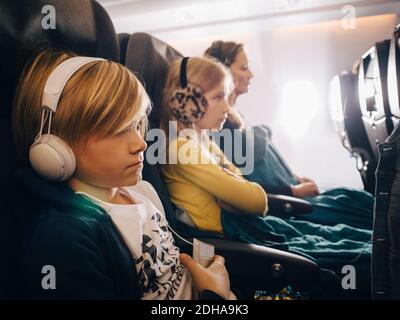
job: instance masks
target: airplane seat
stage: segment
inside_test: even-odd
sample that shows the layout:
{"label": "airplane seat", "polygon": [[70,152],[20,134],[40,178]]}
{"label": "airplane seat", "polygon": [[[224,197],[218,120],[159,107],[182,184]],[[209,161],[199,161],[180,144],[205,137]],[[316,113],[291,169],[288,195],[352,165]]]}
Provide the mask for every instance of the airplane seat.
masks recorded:
{"label": "airplane seat", "polygon": [[373,298],[380,300],[384,299],[389,300],[400,300],[400,238],[399,191],[400,159],[399,152],[398,135],[400,115],[400,98],[399,94],[400,82],[400,25],[397,25],[393,33],[390,45],[388,69],[388,77],[387,75],[389,101],[391,116],[390,120],[395,128],[393,134],[383,143],[379,146],[380,154],[378,168],[376,174],[377,178],[376,199],[374,225],[372,268],[372,280]]}
{"label": "airplane seat", "polygon": [[342,144],[356,160],[356,166],[361,176],[365,190],[373,194],[375,190],[375,172],[377,164],[374,160],[373,154],[365,128],[362,120],[362,116],[359,102],[358,87],[358,71],[353,72],[347,71],[342,71],[339,75],[335,75],[330,84],[330,93],[329,106],[331,118],[334,124],[335,129],[339,137]]}
{"label": "airplane seat", "polygon": [[391,41],[389,54],[388,73],[388,94],[390,109],[392,116],[392,120],[394,128],[399,122],[400,120],[400,98],[399,94],[400,74],[400,25],[398,25],[395,30],[392,37]]}
{"label": "airplane seat", "polygon": [[[300,256],[274,249],[251,244],[229,241],[214,233],[199,230],[184,223],[177,218],[176,211],[170,199],[161,175],[160,169],[158,164],[149,163],[147,157],[145,157],[143,172],[143,178],[151,183],[155,188],[163,203],[169,224],[183,236],[188,238],[196,237],[206,242],[216,245],[216,253],[225,257],[226,265],[231,277],[233,288],[238,283],[237,287],[249,294],[256,289],[275,289],[285,286],[290,283],[301,288],[310,288],[318,282],[318,273],[319,267],[313,262]],[[150,128],[159,128],[162,99],[162,93],[166,78],[169,63],[182,56],[178,51],[162,41],[146,33],[135,33],[130,36],[127,47],[125,64],[143,83],[153,103],[153,108],[149,118]],[[191,254],[192,248],[178,237],[174,236],[177,244],[183,251]],[[243,266],[243,261],[252,261],[252,272]],[[147,151],[151,149],[154,142],[147,137],[148,147]],[[297,275],[302,274],[301,280]]]}
{"label": "airplane seat", "polygon": [[[115,31],[110,18],[102,6],[93,0],[22,0],[18,1],[0,1],[0,53],[1,73],[0,96],[0,136],[2,149],[0,181],[0,241],[2,256],[0,260],[0,299],[13,299],[18,298],[18,251],[21,243],[20,239],[21,229],[29,216],[34,210],[34,200],[27,198],[22,189],[17,186],[12,177],[15,170],[23,164],[18,161],[12,140],[11,117],[12,102],[17,82],[26,61],[38,50],[45,47],[50,47],[69,50],[81,55],[96,56],[119,61],[119,49]],[[55,10],[55,29],[47,28],[52,18],[47,15]]]}
{"label": "airplane seat", "polygon": [[390,44],[390,40],[386,40],[378,42],[372,47],[362,56],[362,60],[360,65],[358,81],[360,106],[362,114],[362,118],[367,134],[371,148],[373,152],[374,161],[378,162],[378,144],[384,142],[393,130],[392,117],[388,100],[388,92],[387,79],[388,63]]}

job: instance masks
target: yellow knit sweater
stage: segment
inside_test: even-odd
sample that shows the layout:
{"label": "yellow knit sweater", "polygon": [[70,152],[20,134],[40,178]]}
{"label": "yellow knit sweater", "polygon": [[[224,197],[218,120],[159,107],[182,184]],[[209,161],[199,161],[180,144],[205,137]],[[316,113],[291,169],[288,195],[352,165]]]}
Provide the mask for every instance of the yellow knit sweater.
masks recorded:
{"label": "yellow knit sweater", "polygon": [[[214,142],[200,143],[198,139],[189,139],[180,137],[169,144],[169,156],[177,159],[176,164],[162,165],[162,172],[172,201],[176,206],[185,210],[199,229],[223,233],[220,217],[221,217],[221,208],[217,201],[220,200],[240,211],[265,215],[268,210],[267,196],[262,187],[256,183],[248,181],[242,177],[240,170],[227,159],[223,153]],[[185,161],[180,161],[182,155],[188,156]]]}

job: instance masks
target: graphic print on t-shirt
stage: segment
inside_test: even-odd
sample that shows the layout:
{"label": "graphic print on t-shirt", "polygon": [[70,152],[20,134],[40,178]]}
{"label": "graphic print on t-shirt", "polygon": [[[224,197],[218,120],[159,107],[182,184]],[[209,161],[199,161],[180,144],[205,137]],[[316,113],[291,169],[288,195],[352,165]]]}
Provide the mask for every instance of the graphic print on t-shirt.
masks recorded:
{"label": "graphic print on t-shirt", "polygon": [[155,293],[159,295],[167,293],[164,299],[173,299],[180,286],[185,270],[179,259],[179,249],[174,245],[172,237],[168,230],[166,220],[162,218],[161,214],[156,211],[149,220],[152,226],[151,235],[146,233],[143,229],[142,246],[142,255],[136,260],[136,264],[139,270],[139,282],[142,287],[144,296],[151,295]]}

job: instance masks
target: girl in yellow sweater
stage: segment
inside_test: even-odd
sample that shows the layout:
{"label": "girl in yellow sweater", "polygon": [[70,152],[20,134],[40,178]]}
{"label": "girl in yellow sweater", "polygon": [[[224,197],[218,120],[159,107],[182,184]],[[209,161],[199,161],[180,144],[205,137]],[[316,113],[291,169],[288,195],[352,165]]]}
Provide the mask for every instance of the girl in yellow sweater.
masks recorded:
{"label": "girl in yellow sweater", "polygon": [[[258,184],[244,179],[237,167],[231,163],[204,130],[218,131],[222,128],[229,109],[227,100],[230,92],[232,81],[224,66],[206,58],[183,58],[170,65],[164,92],[164,106],[161,126],[169,136],[174,136],[170,131],[177,130],[177,138],[170,140],[168,144],[168,163],[161,168],[173,203],[190,217],[188,223],[193,223],[198,229],[223,233],[225,238],[278,248],[302,255],[315,261],[325,270],[320,271],[331,275],[333,270],[337,272],[337,280],[325,285],[331,294],[337,298],[346,298],[350,297],[366,298],[370,296],[371,231],[352,227],[344,224],[333,226],[292,219],[283,219],[270,215],[266,216],[268,209],[267,197],[263,188]],[[357,274],[357,290],[348,293],[340,288],[341,272],[342,268],[350,264],[355,267]]]}
{"label": "girl in yellow sweater", "polygon": [[[240,170],[228,161],[220,149],[207,135],[206,130],[221,130],[229,112],[228,98],[232,85],[232,80],[228,72],[223,65],[208,59],[195,57],[178,59],[170,67],[164,91],[164,107],[161,126],[168,135],[171,128],[176,128],[179,136],[168,144],[169,163],[163,166],[162,170],[169,193],[174,204],[188,214],[198,229],[222,233],[221,216],[221,207],[234,211],[248,212],[264,216],[268,210],[267,197],[264,190],[259,184],[248,181],[241,176]],[[174,157],[177,161],[171,161]]]}

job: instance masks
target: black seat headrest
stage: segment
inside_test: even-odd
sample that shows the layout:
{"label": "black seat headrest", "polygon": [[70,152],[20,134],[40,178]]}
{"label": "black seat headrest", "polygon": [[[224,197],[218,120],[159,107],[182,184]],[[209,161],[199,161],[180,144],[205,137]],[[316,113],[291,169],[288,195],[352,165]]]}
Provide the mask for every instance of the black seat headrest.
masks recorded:
{"label": "black seat headrest", "polygon": [[[98,56],[119,62],[119,47],[114,28],[110,18],[103,8],[96,2],[92,0],[21,0],[19,1],[0,1],[0,47],[1,79],[0,96],[1,116],[9,113],[14,90],[18,79],[24,65],[34,52],[43,47],[48,46],[67,49],[81,55]],[[47,5],[55,7],[55,29],[43,29],[42,21],[46,16],[41,9]]]}
{"label": "black seat headrest", "polygon": [[182,57],[182,54],[166,43],[146,33],[135,33],[130,36],[126,51],[125,64],[129,69],[135,73],[145,86],[147,92],[152,100],[153,106],[153,110],[149,118],[151,126],[158,127],[160,119],[160,112],[162,104],[162,93],[164,86],[169,64],[178,58]]}

